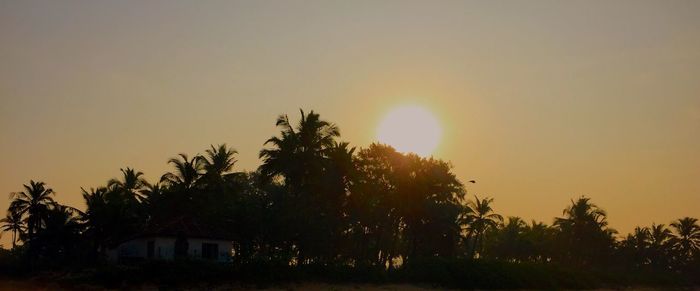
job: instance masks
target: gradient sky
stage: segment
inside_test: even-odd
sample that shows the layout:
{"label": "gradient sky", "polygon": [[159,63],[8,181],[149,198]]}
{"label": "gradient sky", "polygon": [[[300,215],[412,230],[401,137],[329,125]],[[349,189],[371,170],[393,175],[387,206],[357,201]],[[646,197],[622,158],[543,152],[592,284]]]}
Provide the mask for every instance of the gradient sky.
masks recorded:
{"label": "gradient sky", "polygon": [[[120,174],[119,168],[129,166],[143,171],[151,182],[170,169],[165,161],[179,153],[201,153],[211,144],[226,143],[239,150],[237,170],[253,170],[261,163],[256,157],[265,140],[278,132],[274,125],[277,114],[288,113],[296,119],[298,108],[313,109],[340,127],[343,139],[361,147],[374,141],[376,128],[386,111],[403,104],[421,104],[436,114],[443,126],[443,140],[434,156],[451,161],[461,180],[477,179],[477,184],[468,184],[468,192],[495,197],[495,210],[500,213],[551,222],[574,197],[586,195],[609,212],[610,225],[625,233],[637,225],[664,223],[683,216],[700,217],[700,1],[344,1],[0,1],[0,9],[0,193],[19,191],[30,179],[43,180],[57,192],[58,201],[83,208],[80,187],[95,187]],[[10,202],[2,198],[0,208],[5,210]],[[0,241],[8,246],[10,234]]]}

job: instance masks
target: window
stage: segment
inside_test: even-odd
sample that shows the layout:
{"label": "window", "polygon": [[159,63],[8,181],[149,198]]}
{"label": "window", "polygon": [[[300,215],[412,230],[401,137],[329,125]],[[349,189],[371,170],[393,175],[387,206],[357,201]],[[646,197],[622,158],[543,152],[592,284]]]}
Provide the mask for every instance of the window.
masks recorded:
{"label": "window", "polygon": [[149,259],[154,257],[154,241],[147,241],[147,258],[149,258]]}
{"label": "window", "polygon": [[202,257],[203,259],[216,260],[218,256],[218,244],[212,243],[202,243]]}

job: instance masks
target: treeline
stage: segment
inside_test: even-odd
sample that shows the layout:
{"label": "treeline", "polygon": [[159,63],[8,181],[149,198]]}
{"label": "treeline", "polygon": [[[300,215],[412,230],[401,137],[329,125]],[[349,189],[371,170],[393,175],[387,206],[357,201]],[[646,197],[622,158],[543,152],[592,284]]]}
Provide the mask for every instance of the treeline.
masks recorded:
{"label": "treeline", "polygon": [[226,145],[213,146],[200,155],[181,154],[167,162],[174,168],[158,181],[147,182],[140,171],[130,168],[121,169],[121,177],[109,180],[105,186],[81,190],[85,203],[84,211],[54,202],[54,192],[42,182],[29,181],[21,191],[11,194],[11,204],[0,227],[13,236],[12,255],[22,262],[55,268],[93,266],[104,260],[106,251],[122,240],[140,232],[148,225],[180,216],[187,216],[226,232],[234,244],[233,266],[281,266],[285,268],[338,267],[356,270],[426,272],[420,268],[438,262],[449,274],[455,268],[479,268],[475,263],[517,266],[537,265],[550,270],[561,268],[586,270],[615,269],[692,278],[700,273],[700,227],[696,218],[686,217],[664,224],[636,228],[633,233],[623,237],[607,225],[606,212],[585,197],[575,198],[552,223],[526,222],[517,217],[504,218],[494,211],[494,198],[467,196],[464,185],[452,172],[449,162],[399,152],[381,143],[358,149],[340,141],[339,129],[312,111],[307,114],[302,111],[300,121],[293,125],[285,114],[276,119],[280,133],[266,141],[260,153],[262,164],[255,172],[237,172],[234,168],[236,151]]}

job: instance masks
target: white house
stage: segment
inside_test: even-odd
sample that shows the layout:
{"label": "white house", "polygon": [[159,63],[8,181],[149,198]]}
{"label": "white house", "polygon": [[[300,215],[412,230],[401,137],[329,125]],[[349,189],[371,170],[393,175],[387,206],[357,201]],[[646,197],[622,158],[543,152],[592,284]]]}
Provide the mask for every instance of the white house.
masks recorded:
{"label": "white house", "polygon": [[203,226],[192,219],[184,217],[179,217],[166,223],[149,225],[144,232],[124,240],[107,251],[109,261],[119,262],[149,259],[172,260],[179,256],[221,262],[230,262],[233,250],[232,240],[228,239],[226,233]]}

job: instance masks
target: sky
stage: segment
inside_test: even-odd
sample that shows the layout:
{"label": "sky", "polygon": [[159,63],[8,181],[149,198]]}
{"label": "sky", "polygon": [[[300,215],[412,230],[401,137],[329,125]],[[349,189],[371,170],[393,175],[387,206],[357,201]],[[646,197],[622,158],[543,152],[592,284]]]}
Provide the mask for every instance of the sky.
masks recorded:
{"label": "sky", "polygon": [[[257,156],[265,140],[276,133],[275,118],[284,112],[297,121],[299,108],[314,110],[340,127],[343,140],[362,148],[376,140],[376,128],[386,113],[401,105],[421,106],[434,114],[442,127],[442,138],[434,156],[451,162],[461,181],[478,180],[467,185],[468,194],[494,197],[496,212],[551,223],[574,198],[585,195],[608,212],[611,226],[626,234],[636,226],[663,223],[685,216],[700,217],[700,1],[295,1],[0,1],[0,193],[5,197],[33,179],[44,181],[57,192],[57,201],[84,208],[79,188],[97,187],[120,175],[119,169],[128,166],[144,172],[147,179],[154,181],[171,168],[166,161],[179,153],[200,154],[212,144],[226,143],[239,151],[236,170],[254,170],[261,163]],[[11,235],[5,234],[0,243],[9,245]],[[2,198],[0,208],[6,209],[10,200]]]}

